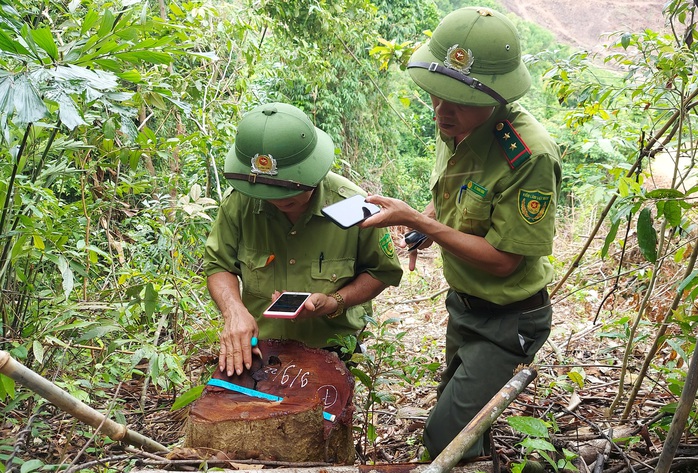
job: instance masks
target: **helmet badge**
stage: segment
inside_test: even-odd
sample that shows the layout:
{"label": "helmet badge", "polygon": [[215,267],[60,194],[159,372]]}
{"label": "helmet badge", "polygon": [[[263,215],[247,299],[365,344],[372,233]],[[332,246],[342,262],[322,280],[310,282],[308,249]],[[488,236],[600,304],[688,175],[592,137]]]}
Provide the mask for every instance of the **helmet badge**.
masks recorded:
{"label": "helmet badge", "polygon": [[257,174],[275,175],[278,174],[277,165],[277,161],[270,155],[264,155],[256,154],[251,160],[251,172]]}
{"label": "helmet badge", "polygon": [[471,50],[462,48],[457,44],[455,44],[447,50],[445,59],[444,60],[444,66],[451,69],[458,71],[466,75],[470,74],[471,67],[474,61],[474,58]]}

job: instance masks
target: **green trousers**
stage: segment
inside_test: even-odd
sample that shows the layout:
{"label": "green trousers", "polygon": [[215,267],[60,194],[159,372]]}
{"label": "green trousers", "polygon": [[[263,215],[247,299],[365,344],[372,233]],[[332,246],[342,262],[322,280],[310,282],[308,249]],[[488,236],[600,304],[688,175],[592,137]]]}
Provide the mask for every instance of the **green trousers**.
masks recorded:
{"label": "green trousers", "polygon": [[[529,310],[501,310],[489,307],[474,308],[466,304],[458,293],[450,290],[445,303],[449,316],[446,337],[446,366],[437,393],[437,403],[430,413],[425,426],[424,443],[432,459],[440,453],[480,410],[513,376],[518,365],[531,363],[536,353],[542,346],[551,332],[552,310],[546,291],[542,307]],[[489,447],[481,437],[478,442],[463,455],[464,459],[485,454]]]}

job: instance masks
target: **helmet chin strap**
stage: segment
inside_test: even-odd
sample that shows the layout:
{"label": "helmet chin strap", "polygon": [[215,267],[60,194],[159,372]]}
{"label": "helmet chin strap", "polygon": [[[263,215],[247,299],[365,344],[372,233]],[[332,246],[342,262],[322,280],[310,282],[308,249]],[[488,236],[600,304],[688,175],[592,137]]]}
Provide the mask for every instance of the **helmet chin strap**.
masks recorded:
{"label": "helmet chin strap", "polygon": [[472,88],[487,94],[501,104],[505,105],[509,102],[491,88],[472,77],[461,73],[457,71],[443,66],[435,62],[409,62],[406,68],[423,68],[435,73],[445,75],[465,84]]}

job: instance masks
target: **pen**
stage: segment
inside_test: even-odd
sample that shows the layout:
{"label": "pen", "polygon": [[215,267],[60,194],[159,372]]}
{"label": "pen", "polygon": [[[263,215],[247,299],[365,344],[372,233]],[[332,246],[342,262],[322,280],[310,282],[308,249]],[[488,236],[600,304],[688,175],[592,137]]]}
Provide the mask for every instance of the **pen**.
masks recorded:
{"label": "pen", "polygon": [[318,264],[319,268],[319,272],[321,272],[322,268],[322,263],[324,259],[324,254],[322,251],[319,256],[319,262]]}
{"label": "pen", "polygon": [[467,185],[462,185],[460,188],[460,190],[458,196],[458,203],[460,203],[461,199],[461,197],[464,191],[467,191],[468,187]]}
{"label": "pen", "polygon": [[267,266],[273,262],[275,258],[275,256],[274,254],[270,254],[266,261],[265,266]]}

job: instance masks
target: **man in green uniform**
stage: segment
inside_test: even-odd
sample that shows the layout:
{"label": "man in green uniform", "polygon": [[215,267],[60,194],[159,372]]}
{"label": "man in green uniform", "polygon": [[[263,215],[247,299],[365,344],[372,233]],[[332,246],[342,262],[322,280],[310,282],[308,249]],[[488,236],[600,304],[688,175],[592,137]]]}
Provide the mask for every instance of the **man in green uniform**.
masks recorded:
{"label": "man in green uniform", "polygon": [[[355,226],[345,230],[323,216],[321,208],[364,191],[348,180],[329,171],[334,159],[335,149],[330,137],[312,124],[306,115],[296,107],[281,102],[258,106],[246,114],[238,125],[235,144],[226,159],[225,174],[234,189],[225,197],[206,244],[204,264],[208,288],[224,319],[224,327],[220,337],[219,368],[230,376],[252,366],[252,337],[297,340],[316,348],[328,347],[328,340],[338,335],[356,334],[365,324],[364,315],[371,315],[371,300],[388,286],[400,284],[402,270],[389,234],[383,229],[362,229]],[[288,320],[264,318],[262,314],[276,293],[283,291],[312,292],[297,318]]]}
{"label": "man in green uniform", "polygon": [[[513,375],[517,365],[530,363],[549,335],[552,312],[546,288],[554,274],[547,256],[552,253],[556,201],[561,177],[559,149],[542,126],[516,102],[530,88],[530,76],[521,59],[520,43],[514,27],[505,16],[486,8],[468,7],[452,12],[441,21],[428,44],[421,46],[411,57],[407,68],[414,82],[430,94],[437,128],[437,157],[431,180],[432,201],[421,214],[400,200],[371,195],[367,200],[383,207],[381,211],[360,226],[406,225],[428,236],[421,247],[437,242],[442,250],[444,276],[450,287],[446,302],[449,318],[446,337],[446,366],[438,390],[438,399],[425,425],[424,444],[432,457],[437,456]],[[479,456],[488,450],[487,439],[481,439],[463,457]],[[418,251],[411,251],[409,267],[414,269]]]}

